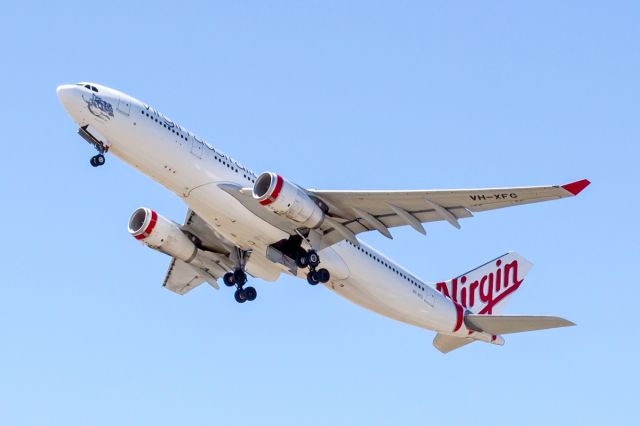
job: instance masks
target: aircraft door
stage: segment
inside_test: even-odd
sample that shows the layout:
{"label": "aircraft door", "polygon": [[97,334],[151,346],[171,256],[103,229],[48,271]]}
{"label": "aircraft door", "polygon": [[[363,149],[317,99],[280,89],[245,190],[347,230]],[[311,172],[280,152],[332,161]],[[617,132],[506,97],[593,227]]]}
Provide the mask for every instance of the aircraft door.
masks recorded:
{"label": "aircraft door", "polygon": [[196,157],[200,159],[202,157],[203,147],[203,142],[194,137],[193,139],[192,137],[192,142],[191,153]]}
{"label": "aircraft door", "polygon": [[119,100],[117,110],[121,113],[128,116],[130,114],[131,104],[129,100],[123,97],[120,97]]}
{"label": "aircraft door", "polygon": [[433,290],[429,288],[427,288],[427,294],[425,300],[431,307],[434,307],[435,305],[435,290]]}

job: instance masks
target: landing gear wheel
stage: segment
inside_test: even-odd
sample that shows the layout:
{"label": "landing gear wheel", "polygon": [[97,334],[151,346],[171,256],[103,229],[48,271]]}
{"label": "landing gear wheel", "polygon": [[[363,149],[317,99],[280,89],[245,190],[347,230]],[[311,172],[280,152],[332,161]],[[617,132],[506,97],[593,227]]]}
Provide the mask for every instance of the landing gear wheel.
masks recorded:
{"label": "landing gear wheel", "polygon": [[100,154],[93,156],[90,160],[90,164],[94,167],[98,167],[104,164],[105,164],[105,159],[104,155]]}
{"label": "landing gear wheel", "polygon": [[307,257],[307,254],[303,251],[301,251],[296,257],[295,261],[298,268],[305,268],[309,265]]}
{"label": "landing gear wheel", "polygon": [[234,274],[231,272],[227,272],[223,277],[223,281],[226,286],[231,287],[235,285],[235,283]]}
{"label": "landing gear wheel", "polygon": [[237,270],[233,272],[234,279],[234,283],[240,286],[241,288],[247,281],[247,276],[245,272],[241,269]]}
{"label": "landing gear wheel", "polygon": [[244,289],[239,289],[237,290],[236,290],[234,295],[235,299],[238,303],[243,303],[247,301],[248,299]]}
{"label": "landing gear wheel", "polygon": [[319,273],[317,271],[313,270],[311,270],[307,275],[307,280],[310,285],[317,285],[320,281]]}
{"label": "landing gear wheel", "polygon": [[317,271],[319,277],[319,281],[322,283],[327,283],[330,279],[330,273],[327,269],[323,268],[322,268]]}
{"label": "landing gear wheel", "polygon": [[311,268],[315,268],[319,265],[320,261],[319,255],[314,251],[312,250],[307,253],[307,260],[308,264]]}
{"label": "landing gear wheel", "polygon": [[251,301],[255,300],[257,296],[257,292],[254,287],[248,287],[244,289],[246,300]]}

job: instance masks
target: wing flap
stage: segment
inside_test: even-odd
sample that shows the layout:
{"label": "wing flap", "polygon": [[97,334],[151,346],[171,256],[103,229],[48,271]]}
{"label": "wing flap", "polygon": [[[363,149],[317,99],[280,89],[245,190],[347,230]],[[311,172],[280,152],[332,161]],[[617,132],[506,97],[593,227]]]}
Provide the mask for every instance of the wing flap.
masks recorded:
{"label": "wing flap", "polygon": [[178,294],[183,295],[187,293],[204,282],[208,282],[214,288],[219,289],[219,285],[217,283],[217,277],[205,271],[193,267],[184,262],[173,258],[162,286]]}

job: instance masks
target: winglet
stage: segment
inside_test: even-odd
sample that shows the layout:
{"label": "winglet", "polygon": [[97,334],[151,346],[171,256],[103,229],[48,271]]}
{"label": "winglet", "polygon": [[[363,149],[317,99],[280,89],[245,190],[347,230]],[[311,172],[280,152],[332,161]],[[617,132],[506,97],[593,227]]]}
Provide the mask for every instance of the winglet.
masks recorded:
{"label": "winglet", "polygon": [[573,195],[575,196],[577,195],[588,186],[591,182],[586,179],[585,179],[578,181],[574,182],[564,185],[562,185],[562,188],[569,192]]}

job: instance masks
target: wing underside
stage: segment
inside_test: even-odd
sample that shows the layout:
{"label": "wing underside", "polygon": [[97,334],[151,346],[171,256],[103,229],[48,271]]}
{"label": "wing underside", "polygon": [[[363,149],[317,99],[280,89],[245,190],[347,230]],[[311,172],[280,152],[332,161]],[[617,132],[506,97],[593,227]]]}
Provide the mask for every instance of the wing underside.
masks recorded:
{"label": "wing underside", "polygon": [[[376,230],[387,237],[392,238],[389,228],[408,225],[425,235],[424,222],[445,221],[460,229],[459,219],[472,217],[474,212],[478,212],[575,196],[591,182],[586,179],[569,184],[549,186],[454,190],[367,191],[355,191],[305,190],[308,196],[327,208],[323,224],[315,232],[319,233],[319,248],[327,247],[345,239],[357,244],[356,234]],[[222,183],[217,185],[235,198],[256,216],[294,236],[300,225],[263,207],[251,196],[252,188],[244,188],[240,185],[229,183]]]}
{"label": "wing underside", "polygon": [[331,219],[322,226],[323,246],[327,246],[360,233],[375,230],[390,238],[389,228],[407,225],[424,234],[426,232],[422,224],[435,221],[446,221],[456,228],[460,228],[459,219],[472,217],[474,212],[478,212],[569,197],[576,195],[589,184],[589,180],[581,180],[568,185],[459,190],[407,191],[331,191],[309,190],[309,194],[316,197],[329,207],[328,215]]}
{"label": "wing underside", "polygon": [[213,288],[220,289],[217,280],[227,271],[232,269],[233,264],[229,257],[229,244],[225,243],[224,239],[220,236],[201,218],[193,211],[189,209],[182,229],[192,234],[198,238],[200,246],[206,250],[207,255],[211,260],[211,268],[205,270],[195,267],[180,260],[173,258],[169,266],[163,285],[166,288],[178,294],[185,294],[194,288],[205,282],[209,283]]}
{"label": "wing underside", "polygon": [[204,282],[208,282],[214,288],[219,289],[217,282],[217,277],[209,272],[194,267],[184,262],[174,258],[171,262],[169,267],[167,273],[163,286],[168,289],[178,294],[183,295]]}

